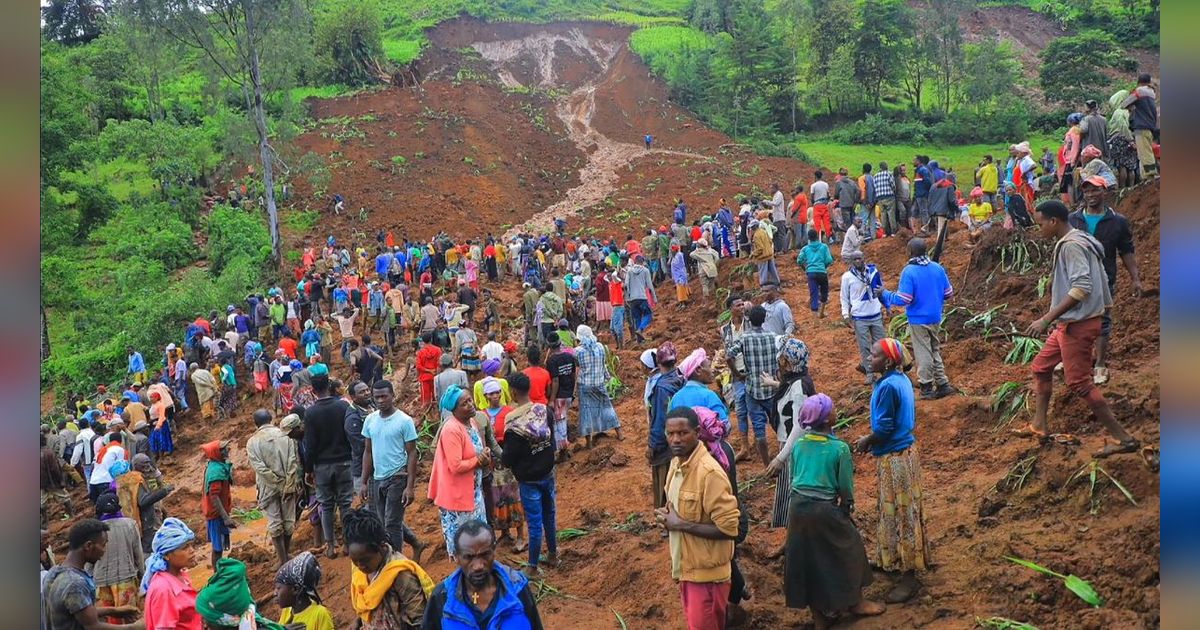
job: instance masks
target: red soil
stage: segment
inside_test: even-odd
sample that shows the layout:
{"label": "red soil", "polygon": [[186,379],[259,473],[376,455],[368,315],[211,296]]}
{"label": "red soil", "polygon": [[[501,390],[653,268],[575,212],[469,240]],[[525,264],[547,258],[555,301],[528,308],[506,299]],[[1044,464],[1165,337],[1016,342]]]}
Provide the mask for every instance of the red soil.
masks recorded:
{"label": "red soil", "polygon": [[[1004,381],[1029,382],[1028,367],[1004,364],[1008,343],[962,328],[962,311],[947,319],[946,370],[964,395],[918,404],[918,430],[926,495],[924,506],[936,564],[924,578],[925,588],[915,600],[854,624],[858,628],[970,628],[977,617],[1004,616],[1045,627],[1143,628],[1159,626],[1158,479],[1137,456],[1117,456],[1102,465],[1137,498],[1134,507],[1112,485],[1098,484],[1099,513],[1090,515],[1087,483],[1066,483],[1103,441],[1104,431],[1059,382],[1052,408],[1052,427],[1081,436],[1083,447],[1038,446],[997,429],[989,398]],[[346,195],[348,208],[372,207],[366,226],[343,216],[295,239],[403,226],[411,236],[427,236],[440,228],[473,237],[528,218],[563,196],[584,158],[567,137],[548,97],[507,93],[491,83],[451,82],[460,66],[488,70],[487,64],[455,51],[474,42],[524,37],[538,30],[563,33],[578,26],[485,25],[462,19],[432,32],[437,49],[426,59],[424,94],[395,90],[313,103],[317,118],[373,114],[378,120],[358,124],[368,137],[340,145],[311,131],[297,145],[324,155],[339,149],[355,165],[334,168],[334,190]],[[642,459],[647,430],[639,395],[644,383],[636,349],[625,349],[618,372],[630,389],[616,404],[625,428],[625,442],[603,441],[593,452],[579,451],[558,470],[558,527],[588,529],[589,535],[560,544],[562,566],[546,573],[545,584],[559,590],[540,601],[543,618],[551,628],[617,628],[617,612],[630,628],[682,628],[678,590],[669,576],[669,554],[650,517],[649,472]],[[806,164],[718,149],[729,141],[671,105],[635,56],[618,51],[591,125],[611,140],[635,144],[648,129],[668,148],[703,153],[712,161],[651,154],[622,169],[609,197],[570,224],[613,236],[669,221],[670,200],[682,195],[697,212],[712,208],[717,198],[811,177]],[[1103,388],[1119,420],[1147,444],[1158,443],[1158,299],[1128,297],[1128,277],[1121,271],[1114,320],[1111,382]],[[843,434],[849,440],[867,432],[867,393],[857,372],[853,337],[837,320],[837,281],[832,282],[832,318],[821,320],[809,313],[803,279],[796,265],[780,257],[785,296],[797,318],[797,334],[812,348],[812,373],[818,389],[834,398],[838,414],[858,418]],[[1035,289],[1045,263],[1023,276],[993,272],[1006,239],[999,230],[970,250],[961,231],[951,236],[944,262],[959,293],[952,305],[977,313],[1006,302],[1000,320],[1021,328],[1047,308]],[[785,608],[781,588],[783,531],[766,528],[774,483],[764,479],[743,494],[753,521],[740,560],[754,591],[745,628],[801,627],[809,613]],[[248,413],[262,401],[246,400],[235,419],[211,426],[183,420],[177,455],[163,470],[181,489],[167,501],[167,508],[202,532],[196,486],[202,474],[197,444],[213,438],[233,438],[240,484],[236,507],[253,506],[243,447],[252,430]],[[679,312],[667,290],[649,332],[652,345],[672,339],[685,354],[698,346],[718,348],[714,308],[697,306]],[[1153,183],[1131,192],[1117,207],[1133,221],[1144,286],[1158,289],[1158,185]],[[259,521],[236,533],[233,555],[250,561],[254,594],[270,594],[274,565]],[[424,497],[423,483],[408,520],[430,549],[423,564],[436,580],[450,572],[434,507]],[[876,478],[871,457],[856,455],[857,521],[870,553],[875,549]],[[1105,607],[1092,610],[1055,581],[1004,561],[1009,554],[1088,579],[1107,600]],[[350,565],[345,558],[323,562],[322,594],[341,628],[353,621],[347,596]],[[892,287],[907,258],[902,237],[871,243],[865,251]],[[1023,488],[1012,491],[995,490],[1014,463],[1031,455],[1038,458]],[[519,317],[519,287],[510,280],[495,288],[507,321]],[[408,171],[393,176],[366,165],[399,153],[408,157]],[[413,400],[416,390],[404,357],[394,361],[402,400]],[[558,76],[585,81],[596,69],[574,62]],[[583,26],[589,37],[623,39],[621,28]],[[532,126],[525,104],[540,108],[550,132]],[[739,286],[745,279],[729,277],[737,262],[722,263],[722,286]],[[764,471],[756,462],[741,468],[742,480],[756,480]],[[313,544],[311,527],[298,527],[297,547]],[[881,574],[867,595],[880,597],[890,584]],[[476,166],[497,165],[477,175],[461,159],[476,155]],[[425,108],[449,112],[449,121],[420,115]],[[51,538],[62,545],[66,523],[54,524]],[[516,565],[523,557],[504,548],[499,559]],[[845,270],[839,262],[830,272],[835,278]]]}

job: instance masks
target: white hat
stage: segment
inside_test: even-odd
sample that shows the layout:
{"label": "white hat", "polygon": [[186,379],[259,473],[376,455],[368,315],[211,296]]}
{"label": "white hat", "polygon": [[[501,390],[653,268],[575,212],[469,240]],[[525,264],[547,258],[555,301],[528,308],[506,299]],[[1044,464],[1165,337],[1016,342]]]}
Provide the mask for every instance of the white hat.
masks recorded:
{"label": "white hat", "polygon": [[652,348],[642,352],[640,356],[640,361],[646,368],[651,370],[657,368],[657,350]]}

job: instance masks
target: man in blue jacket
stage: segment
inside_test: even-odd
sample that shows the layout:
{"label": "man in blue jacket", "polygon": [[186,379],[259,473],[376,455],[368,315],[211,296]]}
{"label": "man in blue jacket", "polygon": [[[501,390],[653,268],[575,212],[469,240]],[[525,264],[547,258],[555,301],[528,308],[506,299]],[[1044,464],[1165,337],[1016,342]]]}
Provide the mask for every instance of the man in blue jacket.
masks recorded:
{"label": "man in blue jacket", "polygon": [[953,296],[953,288],[943,267],[926,256],[926,244],[922,238],[913,238],[908,244],[910,259],[902,271],[896,292],[881,290],[881,300],[886,307],[905,307],[908,320],[908,327],[918,368],[918,379],[922,399],[938,399],[957,392],[946,376],[940,351],[939,327],[942,321],[944,301]]}
{"label": "man in blue jacket", "polygon": [[479,520],[469,520],[456,531],[454,543],[457,550],[456,560],[459,568],[433,590],[426,608],[421,630],[542,630],[543,626],[537,609],[535,597],[524,574],[495,560],[496,542],[491,527]]}

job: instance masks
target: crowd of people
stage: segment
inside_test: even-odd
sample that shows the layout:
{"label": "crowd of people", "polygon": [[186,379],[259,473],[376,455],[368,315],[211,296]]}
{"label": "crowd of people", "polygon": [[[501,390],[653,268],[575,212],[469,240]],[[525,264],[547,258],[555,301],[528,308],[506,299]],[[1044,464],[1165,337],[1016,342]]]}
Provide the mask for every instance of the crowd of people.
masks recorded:
{"label": "crowd of people", "polygon": [[[942,364],[939,327],[954,289],[940,262],[951,220],[963,219],[973,243],[984,228],[1038,228],[1055,241],[1049,313],[1028,326],[1031,335],[1057,325],[1033,364],[1034,418],[1018,433],[1044,440],[1074,439],[1047,431],[1052,375],[1057,368],[1117,441],[1095,454],[1100,457],[1137,451],[1142,445],[1116,421],[1102,393],[1119,257],[1141,295],[1130,223],[1107,205],[1109,191],[1156,173],[1150,131],[1157,129],[1154,93],[1145,76],[1133,92],[1112,95],[1113,120],[1105,121],[1094,102],[1072,125],[1052,172],[1032,160],[1028,143],[1013,144],[1005,169],[985,155],[966,200],[953,173],[922,154],[914,157],[912,181],[905,165],[864,164],[861,177],[817,171],[811,185],[739,197],[698,218],[678,199],[669,224],[621,239],[570,236],[561,218],[551,233],[458,240],[443,232],[424,242],[380,230],[375,243],[340,244],[333,236],[304,251],[290,281],[189,321],[152,361],[130,346],[125,382],[72,399],[72,409],[41,435],[41,514],[43,531],[53,517],[81,515],[68,489],[83,486],[95,515],[73,523],[64,560],[43,553],[43,628],[64,628],[335,627],[321,596],[321,559],[348,555],[353,567],[348,593],[358,628],[542,628],[530,579],[558,566],[556,467],[571,456],[574,441],[625,440],[614,404],[614,352],[631,344],[641,350],[651,500],[689,628],[723,628],[752,592],[737,560],[750,523],[739,492],[737,464],[756,459],[777,481],[769,527],[786,528],[783,590],[788,607],[809,608],[819,629],[846,615],[875,615],[916,595],[932,559],[923,506],[915,402],[957,394]],[[187,577],[197,536],[182,519],[167,515],[162,502],[174,492],[159,466],[172,458],[181,422],[213,427],[231,423],[247,400],[255,402],[245,448],[278,566],[275,594],[282,613],[277,624],[258,614],[242,562],[229,556],[234,528],[232,441],[216,439],[200,445],[206,463],[199,487],[213,578],[198,592]],[[870,433],[850,445],[835,433],[836,404],[810,377],[811,353],[782,294],[777,255],[791,251],[806,280],[812,318],[826,318],[834,243],[841,243],[840,313],[858,348],[858,369],[870,391]],[[677,307],[720,313],[718,346],[681,351],[672,340],[646,348],[663,284],[674,285]],[[421,567],[428,545],[406,523],[405,514],[420,490],[436,506],[446,552],[459,568],[438,584]],[[879,515],[872,560],[855,523],[854,450],[875,458]],[[863,246],[874,239],[906,235],[909,258],[892,291]],[[757,271],[758,292],[718,286],[720,260],[743,259]],[[894,578],[883,603],[863,598],[874,565]],[[884,316],[903,308],[912,349],[885,334]],[[505,320],[500,292],[520,282],[520,319]],[[312,523],[317,548],[296,552],[292,537],[301,518]],[[520,571],[495,559],[502,543],[527,556]],[[1047,176],[1057,182],[1061,198],[1034,202]]]}

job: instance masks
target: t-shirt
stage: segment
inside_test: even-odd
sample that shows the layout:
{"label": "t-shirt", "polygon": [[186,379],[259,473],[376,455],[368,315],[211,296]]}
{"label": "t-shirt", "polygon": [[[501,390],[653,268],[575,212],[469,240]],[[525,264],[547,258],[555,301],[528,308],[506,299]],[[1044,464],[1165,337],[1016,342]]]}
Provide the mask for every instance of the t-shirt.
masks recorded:
{"label": "t-shirt", "polygon": [[42,596],[48,610],[49,626],[50,630],[82,630],[83,626],[75,620],[74,615],[90,606],[94,606],[96,601],[96,588],[92,577],[83,571],[64,565],[58,565],[51,568],[46,578]]}
{"label": "t-shirt", "polygon": [[829,184],[822,180],[813,183],[810,187],[810,196],[814,204],[823,200],[827,201],[829,196]]}
{"label": "t-shirt", "polygon": [[293,613],[291,608],[282,608],[279,623],[286,625],[295,623],[304,625],[307,630],[336,630],[332,618],[327,608],[319,604],[312,603],[299,613]]}
{"label": "t-shirt", "polygon": [[197,592],[191,584],[185,571],[180,579],[165,570],[156,574],[152,579],[145,597],[144,618],[147,628],[174,628],[178,630],[201,630],[201,620],[195,608]]}
{"label": "t-shirt", "polygon": [[608,286],[610,301],[613,306],[624,306],[624,285],[618,280],[614,278],[610,278]]}
{"label": "t-shirt", "polygon": [[374,478],[378,480],[386,479],[403,471],[408,461],[407,452],[405,447],[408,442],[416,442],[417,434],[413,418],[396,408],[390,416],[383,417],[378,410],[371,412],[363,422],[362,436],[371,440],[371,451],[374,468]]}
{"label": "t-shirt", "polygon": [[357,313],[349,316],[337,315],[334,316],[339,326],[339,329],[343,339],[350,339],[354,338],[354,329]]}
{"label": "t-shirt", "polygon": [[545,370],[554,378],[558,379],[558,398],[572,398],[575,386],[576,373],[578,368],[578,363],[575,357],[565,352],[560,352],[548,358]]}
{"label": "t-shirt", "polygon": [[973,203],[968,205],[968,212],[972,220],[979,222],[987,221],[991,218],[993,211],[991,204],[986,202],[978,204]]}
{"label": "t-shirt", "polygon": [[1099,222],[1106,216],[1103,213],[1094,215],[1086,212],[1081,213],[1081,214],[1086,223],[1088,233],[1094,236]]}
{"label": "t-shirt", "polygon": [[278,343],[278,347],[291,359],[298,359],[298,343],[295,339],[288,337],[284,337]]}
{"label": "t-shirt", "polygon": [[531,366],[522,371],[530,379],[530,401],[534,403],[548,404],[548,389],[551,377],[549,372],[545,368],[538,366]]}

